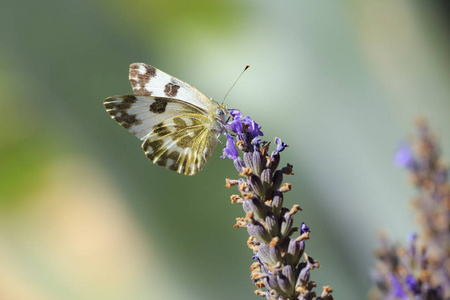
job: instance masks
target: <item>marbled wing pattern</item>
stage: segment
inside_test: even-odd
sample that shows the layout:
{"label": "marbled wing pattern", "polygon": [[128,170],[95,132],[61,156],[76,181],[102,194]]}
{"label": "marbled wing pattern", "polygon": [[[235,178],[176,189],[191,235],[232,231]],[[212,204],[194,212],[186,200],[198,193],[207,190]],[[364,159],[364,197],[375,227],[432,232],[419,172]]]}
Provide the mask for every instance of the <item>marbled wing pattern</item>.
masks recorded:
{"label": "marbled wing pattern", "polygon": [[186,175],[195,175],[208,162],[217,143],[217,138],[211,130],[205,125],[209,123],[208,117],[201,115],[191,115],[186,114],[170,118],[157,125],[147,137],[142,146],[147,157],[154,163]]}
{"label": "marbled wing pattern", "polygon": [[161,97],[173,99],[178,99],[187,102],[207,111],[213,104],[205,95],[189,84],[166,73],[152,66],[142,63],[134,63],[130,65],[129,72],[129,79],[136,96],[144,96]]}
{"label": "marbled wing pattern", "polygon": [[108,113],[121,125],[143,141],[142,147],[147,157],[156,164],[186,175],[196,174],[208,161],[217,143],[216,132],[211,130],[212,125],[207,113],[194,105],[177,99],[163,98],[144,96],[124,95],[111,97],[104,100],[104,104]]}

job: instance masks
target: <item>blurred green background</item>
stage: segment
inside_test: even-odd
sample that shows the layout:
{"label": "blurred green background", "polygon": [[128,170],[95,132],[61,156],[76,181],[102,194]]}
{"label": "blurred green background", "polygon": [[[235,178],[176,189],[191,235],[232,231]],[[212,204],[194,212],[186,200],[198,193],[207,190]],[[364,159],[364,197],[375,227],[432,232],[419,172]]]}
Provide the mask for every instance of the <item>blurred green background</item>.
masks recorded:
{"label": "blurred green background", "polygon": [[450,157],[450,78],[448,5],[446,1],[309,1],[223,0],[201,1],[162,0],[108,1],[0,0],[0,112],[0,299],[257,299],[249,275],[252,252],[246,247],[247,231],[232,228],[235,217],[244,216],[241,207],[230,205],[229,196],[236,191],[224,188],[225,178],[236,178],[237,174],[231,163],[220,159],[221,151],[216,150],[210,163],[197,176],[187,177],[151,164],[143,154],[138,140],[114,122],[105,111],[102,102],[107,96],[132,93],[128,78],[128,65],[134,62],[148,63],[195,86],[209,97],[221,100],[246,63],[252,65],[227,98],[227,107],[238,108],[261,124],[267,140],[278,136],[290,145],[281,158],[294,165],[295,176],[286,179],[294,185],[285,199],[288,207],[298,203],[304,210],[295,217],[298,226],[302,221],[311,227],[311,238],[307,245],[307,253],[320,261],[322,267],[311,274],[321,291],[321,285],[332,285],[336,299],[365,299],[370,285],[368,277],[378,228],[386,228],[392,237],[402,239],[416,228],[408,202],[414,191],[408,184],[406,172],[392,165],[392,157],[401,140],[413,132],[412,121],[416,115],[426,116],[442,141],[446,157]]}

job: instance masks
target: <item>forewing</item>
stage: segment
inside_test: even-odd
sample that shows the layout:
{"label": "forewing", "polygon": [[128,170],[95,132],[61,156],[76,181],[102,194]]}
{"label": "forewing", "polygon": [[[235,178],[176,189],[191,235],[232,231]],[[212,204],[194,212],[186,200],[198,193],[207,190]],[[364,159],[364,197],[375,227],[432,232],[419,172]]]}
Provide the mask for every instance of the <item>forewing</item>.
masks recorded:
{"label": "forewing", "polygon": [[191,115],[185,114],[168,119],[157,125],[144,141],[142,147],[146,155],[153,163],[186,175],[195,175],[209,160],[218,140],[214,132],[209,129],[210,125],[207,116],[203,115]]}
{"label": "forewing", "polygon": [[104,105],[107,111],[113,119],[140,139],[144,140],[147,135],[149,135],[156,126],[165,120],[180,115],[197,115],[207,113],[198,108],[182,101],[166,98],[160,98],[143,96],[127,95],[109,97],[104,100]]}
{"label": "forewing", "polygon": [[213,104],[207,97],[195,88],[187,83],[172,76],[152,66],[142,63],[134,63],[130,65],[129,74],[129,78],[134,92],[136,96],[144,96],[161,97],[173,99],[181,99],[199,107],[208,112]]}

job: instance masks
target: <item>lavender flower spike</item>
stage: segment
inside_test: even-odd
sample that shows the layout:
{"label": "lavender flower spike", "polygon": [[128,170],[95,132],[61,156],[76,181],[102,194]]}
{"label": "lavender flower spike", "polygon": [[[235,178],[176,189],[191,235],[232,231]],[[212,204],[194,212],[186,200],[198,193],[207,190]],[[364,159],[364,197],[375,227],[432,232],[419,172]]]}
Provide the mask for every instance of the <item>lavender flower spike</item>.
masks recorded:
{"label": "lavender flower spike", "polygon": [[425,120],[419,120],[417,127],[417,134],[412,147],[405,143],[396,154],[395,161],[401,166],[407,168],[418,193],[414,202],[414,206],[418,211],[421,228],[418,234],[409,234],[407,247],[400,247],[384,238],[381,240],[382,244],[376,251],[377,261],[372,274],[372,279],[375,286],[371,292],[371,299],[403,299],[426,300],[450,300],[450,204],[450,184],[447,179],[448,167],[442,163],[438,144],[433,136],[429,131]]}
{"label": "lavender flower spike", "polygon": [[[293,216],[302,209],[296,205],[289,209],[283,206],[284,194],[291,190],[291,185],[287,183],[283,184],[284,175],[292,175],[292,164],[277,170],[280,159],[280,153],[288,146],[278,138],[275,139],[276,149],[268,157],[269,144],[260,138],[263,134],[260,126],[248,116],[242,118],[240,111],[233,110],[229,112],[233,118],[225,127],[236,135],[236,142],[231,134],[226,133],[227,141],[222,158],[226,157],[232,160],[241,177],[237,180],[226,179],[226,187],[237,186],[240,195],[231,195],[232,203],[241,203],[246,216],[237,219],[236,228],[246,228],[250,237],[246,243],[253,252],[253,256],[256,260],[251,267],[251,278],[256,287],[255,294],[270,299],[285,300],[289,299],[310,300],[333,300],[330,286],[325,286],[320,296],[314,292],[315,282],[310,280],[310,271],[319,267],[318,262],[304,252],[306,239],[309,239],[309,227],[302,223],[301,229],[293,227]],[[238,148],[242,152],[243,160],[239,155]],[[301,232],[293,236],[297,231]]]}

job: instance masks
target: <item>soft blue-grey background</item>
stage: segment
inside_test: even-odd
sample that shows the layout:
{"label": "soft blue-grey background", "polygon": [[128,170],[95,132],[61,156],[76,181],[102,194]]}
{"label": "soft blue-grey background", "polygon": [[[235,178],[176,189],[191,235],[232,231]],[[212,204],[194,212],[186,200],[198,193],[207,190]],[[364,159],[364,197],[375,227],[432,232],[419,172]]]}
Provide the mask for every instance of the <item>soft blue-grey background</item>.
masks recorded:
{"label": "soft blue-grey background", "polygon": [[378,229],[384,228],[395,238],[400,240],[416,228],[408,200],[415,194],[407,181],[407,174],[392,164],[393,155],[401,140],[413,132],[413,118],[419,115],[426,117],[442,141],[445,156],[449,157],[450,107],[449,29],[446,1],[281,1],[249,0],[183,1],[179,0],[93,1],[24,1],[0,0],[0,110],[0,299],[256,299],[249,275],[252,254],[246,245],[246,230],[233,229],[234,218],[243,216],[241,209],[230,204],[229,197],[234,192],[224,188],[224,179],[238,176],[230,162],[221,160],[219,148],[204,170],[194,177],[185,177],[148,163],[140,148],[140,142],[110,119],[104,110],[101,100],[112,95],[132,93],[128,78],[128,64],[135,62],[146,62],[192,84],[210,97],[221,100],[246,63],[252,65],[228,96],[227,106],[239,109],[262,125],[266,138],[280,137],[291,146],[282,154],[283,162],[294,164],[295,176],[286,178],[294,187],[286,198],[286,205],[300,204],[304,211],[296,215],[297,225],[304,221],[311,227],[311,238],[307,245],[307,253],[320,261],[322,268],[311,272],[319,287],[331,284],[336,299],[364,299],[370,287],[368,276]]}

